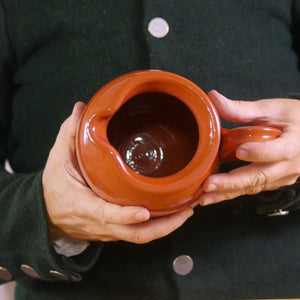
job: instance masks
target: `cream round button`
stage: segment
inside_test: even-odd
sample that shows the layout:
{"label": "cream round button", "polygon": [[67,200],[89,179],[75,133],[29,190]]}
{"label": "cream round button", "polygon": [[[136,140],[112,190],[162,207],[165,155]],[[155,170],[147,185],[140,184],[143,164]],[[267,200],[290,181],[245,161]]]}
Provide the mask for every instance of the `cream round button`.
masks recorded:
{"label": "cream round button", "polygon": [[69,280],[68,276],[60,272],[54,270],[50,270],[49,273],[54,277],[58,279],[67,281]]}
{"label": "cream round button", "polygon": [[22,264],[20,267],[20,268],[23,272],[31,277],[35,278],[39,278],[40,277],[36,270],[30,266],[25,264]]}
{"label": "cream round button", "polygon": [[177,257],[176,257],[173,262],[173,270],[179,275],[183,275],[183,276],[188,274],[192,271],[193,267],[193,261],[191,257],[187,255],[182,255]]}
{"label": "cream round button", "polygon": [[148,26],[148,30],[151,35],[156,38],[162,38],[166,36],[168,34],[169,30],[169,26],[165,19],[158,17],[156,17],[149,22]]}
{"label": "cream round button", "polygon": [[11,273],[6,269],[2,267],[0,267],[0,279],[2,280],[9,281],[13,279],[13,277]]}

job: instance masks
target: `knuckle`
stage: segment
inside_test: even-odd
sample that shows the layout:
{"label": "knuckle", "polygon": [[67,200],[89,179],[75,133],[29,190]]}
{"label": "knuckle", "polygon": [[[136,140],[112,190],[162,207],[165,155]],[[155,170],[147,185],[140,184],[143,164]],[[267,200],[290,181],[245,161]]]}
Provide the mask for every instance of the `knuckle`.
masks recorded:
{"label": "knuckle", "polygon": [[266,156],[266,154],[263,148],[261,149],[257,149],[257,154],[256,152],[257,158],[257,160],[260,161],[264,161]]}
{"label": "knuckle", "polygon": [[134,243],[139,244],[144,244],[149,243],[152,239],[148,233],[146,232],[139,231],[141,232],[136,232],[133,237],[133,239],[132,239]]}
{"label": "knuckle", "polygon": [[237,186],[236,188],[236,183],[234,182],[228,182],[224,187],[224,193],[228,193],[234,190],[236,190]]}
{"label": "knuckle", "polygon": [[95,214],[94,219],[98,220],[99,221],[101,225],[106,225],[110,222],[107,221],[109,221],[107,216],[106,211],[103,206],[99,210],[95,210],[94,213]]}
{"label": "knuckle", "polygon": [[262,189],[262,186],[267,184],[269,176],[269,175],[267,171],[262,169],[262,170],[259,171],[255,173],[253,178],[249,179],[249,181],[245,189],[246,194],[250,195],[259,193]]}
{"label": "knuckle", "polygon": [[97,212],[96,210],[97,216],[97,217],[102,225],[107,225],[109,224],[116,223],[116,215],[119,215],[115,212],[117,211],[112,211],[112,204],[109,203],[104,201],[101,206],[101,207]]}
{"label": "knuckle", "polygon": [[256,175],[255,177],[254,184],[256,186],[260,186],[267,183],[267,179],[269,178],[269,174],[266,173],[268,172],[264,170],[260,170]]}
{"label": "knuckle", "polygon": [[246,194],[249,195],[257,194],[257,193],[261,192],[262,188],[259,186],[248,186],[246,189]]}

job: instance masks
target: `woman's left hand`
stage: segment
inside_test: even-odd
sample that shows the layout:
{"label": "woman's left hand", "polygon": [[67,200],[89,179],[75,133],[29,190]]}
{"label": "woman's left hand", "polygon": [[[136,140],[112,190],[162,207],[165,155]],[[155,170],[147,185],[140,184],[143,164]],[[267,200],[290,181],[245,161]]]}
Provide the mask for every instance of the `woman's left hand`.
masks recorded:
{"label": "woman's left hand", "polygon": [[263,142],[253,142],[240,145],[236,150],[236,157],[241,160],[252,163],[239,168],[234,169],[227,173],[220,173],[209,176],[203,184],[203,188],[204,192],[198,200],[199,205],[206,205],[232,199],[245,194],[255,194],[265,190],[275,190],[281,187],[294,184],[300,174],[300,100],[282,98],[272,99],[265,99],[257,101],[234,101],[226,98],[215,91],[211,91],[208,95],[215,105],[220,114],[223,119],[237,123],[251,123],[255,125],[260,125],[278,128],[283,132],[278,138],[271,141]]}

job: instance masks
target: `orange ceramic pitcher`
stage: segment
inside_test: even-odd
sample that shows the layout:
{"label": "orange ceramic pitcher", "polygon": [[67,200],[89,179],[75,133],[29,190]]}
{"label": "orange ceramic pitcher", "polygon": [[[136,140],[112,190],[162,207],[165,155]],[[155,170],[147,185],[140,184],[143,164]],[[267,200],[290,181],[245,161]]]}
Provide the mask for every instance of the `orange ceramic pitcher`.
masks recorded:
{"label": "orange ceramic pitcher", "polygon": [[219,116],[214,106],[206,94],[196,85],[184,77],[166,71],[152,70],[145,70],[126,74],[111,81],[98,91],[89,102],[81,118],[77,132],[76,145],[76,152],[80,168],[87,183],[98,196],[110,202],[122,205],[136,205],[148,208],[152,216],[159,216],[169,214],[180,210],[189,205],[201,195],[201,185],[210,174],[217,171],[219,163],[235,159],[234,153],[237,146],[245,142],[270,140],[281,134],[280,130],[273,128],[257,126],[251,126],[228,129],[221,128]]}

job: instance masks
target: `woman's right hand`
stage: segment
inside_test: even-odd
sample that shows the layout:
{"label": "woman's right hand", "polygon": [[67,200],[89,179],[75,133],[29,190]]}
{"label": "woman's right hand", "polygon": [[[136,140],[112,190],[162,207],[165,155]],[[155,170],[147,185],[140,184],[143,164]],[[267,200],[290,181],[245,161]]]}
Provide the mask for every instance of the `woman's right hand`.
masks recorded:
{"label": "woman's right hand", "polygon": [[56,239],[62,237],[69,237],[83,240],[96,241],[109,241],[122,240],[140,244],[149,242],[167,235],[182,225],[193,213],[193,208],[188,208],[172,215],[151,219],[149,212],[146,208],[135,206],[121,206],[107,202],[96,195],[86,184],[82,176],[76,160],[75,149],[75,145],[76,129],[85,105],[81,101],[75,104],[72,115],[63,123],[61,127],[54,145],[50,152],[43,174],[42,182],[45,202],[48,214],[50,235],[51,239]]}

